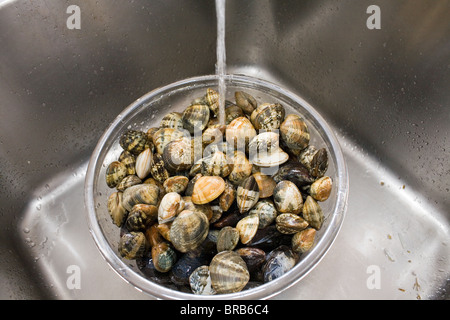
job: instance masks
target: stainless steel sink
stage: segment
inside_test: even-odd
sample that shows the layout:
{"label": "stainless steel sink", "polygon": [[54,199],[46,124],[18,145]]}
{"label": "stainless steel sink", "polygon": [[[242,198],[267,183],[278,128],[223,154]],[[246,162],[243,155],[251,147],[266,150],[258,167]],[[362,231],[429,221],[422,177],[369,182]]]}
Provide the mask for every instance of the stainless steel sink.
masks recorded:
{"label": "stainless steel sink", "polygon": [[[350,173],[350,190],[347,216],[336,242],[323,260],[305,279],[275,298],[295,299],[448,299],[450,286],[450,143],[449,139],[450,67],[450,1],[405,0],[401,1],[258,0],[248,1],[229,0],[227,4],[227,54],[228,72],[246,74],[281,84],[305,99],[319,111],[335,130],[344,151]],[[87,163],[97,141],[110,122],[129,104],[152,89],[181,79],[215,72],[216,23],[214,2],[209,0],[158,1],[62,0],[0,1],[0,295],[1,299],[150,299],[117,276],[101,257],[88,231],[84,209],[83,186]],[[366,9],[374,4],[380,7],[381,29],[368,29],[366,23],[371,15]],[[81,21],[80,29],[69,29],[66,21],[73,15],[66,9],[71,5],[79,5]]]}

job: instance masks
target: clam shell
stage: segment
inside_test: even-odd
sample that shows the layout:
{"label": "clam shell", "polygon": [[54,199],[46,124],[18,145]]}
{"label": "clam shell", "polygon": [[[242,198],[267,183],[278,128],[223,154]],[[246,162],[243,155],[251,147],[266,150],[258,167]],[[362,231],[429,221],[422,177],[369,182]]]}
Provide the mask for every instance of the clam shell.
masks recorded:
{"label": "clam shell", "polygon": [[162,199],[159,205],[158,212],[158,223],[161,224],[169,222],[174,220],[179,213],[184,209],[185,205],[184,201],[181,196],[181,195],[175,192],[171,192],[166,194]]}
{"label": "clam shell", "polygon": [[226,128],[226,126],[221,124],[215,124],[217,125],[213,125],[206,128],[202,135],[202,141],[203,145],[206,145],[223,141],[223,136],[225,132]]}
{"label": "clam shell", "polygon": [[271,251],[267,256],[267,260],[262,269],[263,272],[264,282],[269,282],[274,280],[278,278],[286,273],[294,267],[296,262],[295,255],[289,247],[283,245]]}
{"label": "clam shell", "polygon": [[201,176],[195,183],[192,195],[192,200],[194,204],[205,204],[210,202],[219,197],[225,189],[225,182],[222,177],[216,176]]}
{"label": "clam shell", "polygon": [[153,155],[153,160],[151,164],[150,171],[152,177],[160,183],[164,183],[169,177],[170,175],[166,168],[165,167],[163,157],[161,154],[157,153]]}
{"label": "clam shell", "polygon": [[163,186],[165,190],[166,193],[175,192],[182,194],[186,189],[189,182],[188,178],[184,176],[175,176],[168,178],[164,181]]}
{"label": "clam shell", "polygon": [[272,200],[270,199],[264,199],[257,202],[257,203],[249,212],[250,215],[255,214],[257,214],[259,218],[259,229],[262,229],[268,226],[274,222],[278,214],[278,213]]}
{"label": "clam shell", "polygon": [[152,153],[150,148],[147,148],[137,156],[136,161],[136,175],[141,179],[143,179],[147,177],[150,173],[150,171],[153,159]]}
{"label": "clam shell", "polygon": [[203,176],[201,173],[196,173],[194,177],[190,179],[186,188],[185,193],[184,191],[185,196],[187,196],[191,197],[194,189],[195,184],[198,179]]}
{"label": "clam shell", "polygon": [[129,231],[144,231],[152,224],[157,221],[158,215],[158,209],[155,205],[140,204],[136,204],[129,213],[126,222],[126,226]]}
{"label": "clam shell", "polygon": [[278,215],[276,218],[276,226],[278,231],[284,234],[294,234],[308,227],[308,222],[299,216],[291,213],[285,213]]}
{"label": "clam shell", "polygon": [[249,149],[250,159],[256,157],[260,154],[270,153],[270,151],[279,149],[279,135],[274,132],[262,132],[254,137],[249,144]]}
{"label": "clam shell", "polygon": [[254,177],[250,176],[250,177],[246,178],[237,189],[236,198],[237,203],[239,210],[241,213],[245,212],[249,210],[258,202],[259,198],[259,188]]}
{"label": "clam shell", "polygon": [[142,232],[131,232],[129,233],[125,233],[120,239],[118,247],[118,252],[123,258],[131,260],[136,259],[142,257],[147,249],[147,244],[145,236]]}
{"label": "clam shell", "polygon": [[184,210],[174,220],[170,229],[170,238],[172,243],[177,250],[181,252],[187,252],[196,249],[205,239],[209,230],[209,223],[207,217],[203,213],[198,211]]}
{"label": "clam shell", "polygon": [[172,141],[179,139],[183,137],[187,137],[189,135],[185,131],[177,129],[171,128],[160,128],[160,129],[156,131],[153,135],[153,143],[155,146],[157,153],[162,154],[163,154],[165,147]]}
{"label": "clam shell", "polygon": [[234,202],[236,197],[236,191],[233,185],[228,181],[227,180],[225,184],[225,188],[224,192],[220,195],[219,200],[219,204],[220,208],[224,211],[228,211],[231,206]]}
{"label": "clam shell", "polygon": [[237,150],[233,153],[232,164],[233,162],[232,170],[228,176],[228,180],[235,185],[238,185],[244,181],[248,177],[251,175],[253,165],[247,158],[244,152]]}
{"label": "clam shell", "polygon": [[160,128],[168,128],[179,129],[183,128],[182,115],[181,113],[177,112],[171,112],[163,117],[160,124]]}
{"label": "clam shell", "polygon": [[128,188],[123,192],[123,206],[127,211],[131,211],[134,205],[139,204],[148,204],[157,205],[158,201],[159,192],[159,188],[155,185],[151,184],[142,184],[138,185],[135,185]]}
{"label": "clam shell", "polygon": [[325,176],[312,183],[312,184],[309,191],[311,196],[317,201],[322,201],[320,202],[326,201],[329,197],[331,193],[332,187],[332,180],[329,176]]}
{"label": "clam shell", "polygon": [[290,181],[284,180],[279,182],[275,188],[273,196],[275,205],[277,209],[280,213],[290,213],[297,214],[301,213],[303,205],[303,201],[302,196],[300,191],[295,184]]}
{"label": "clam shell", "polygon": [[184,196],[183,199],[185,203],[185,207],[184,210],[199,211],[203,213],[207,218],[210,222],[213,216],[213,211],[211,206],[209,203],[198,205],[200,204],[195,204],[192,202],[192,198],[189,196]]}
{"label": "clam shell", "polygon": [[319,204],[310,196],[308,196],[303,206],[303,217],[309,224],[309,225],[319,231],[323,223],[324,217],[323,212]]}
{"label": "clam shell", "polygon": [[225,177],[229,175],[232,169],[230,165],[228,164],[228,160],[226,156],[223,152],[217,151],[215,153],[202,159],[201,166],[201,173],[205,176],[218,176]]}
{"label": "clam shell", "polygon": [[132,185],[142,184],[142,180],[135,175],[133,174],[134,175],[129,175],[122,179],[120,183],[116,187],[118,191],[122,191],[122,192],[129,187],[134,186]]}
{"label": "clam shell", "polygon": [[151,252],[154,266],[157,271],[165,273],[171,270],[176,261],[176,254],[174,250],[165,242],[161,242],[154,246],[152,248]]}
{"label": "clam shell", "polygon": [[190,169],[193,163],[193,156],[191,138],[184,137],[179,139],[172,141],[166,145],[163,152],[163,156],[164,164],[168,171],[173,172],[177,172],[184,171]]}
{"label": "clam shell", "polygon": [[189,134],[194,134],[195,130],[200,132],[203,131],[206,127],[209,121],[210,117],[210,110],[208,105],[202,104],[195,104],[186,108],[184,112],[182,117],[183,127],[191,133]]}
{"label": "clam shell", "polygon": [[134,155],[130,152],[125,150],[120,154],[118,161],[122,162],[125,166],[127,170],[127,174],[130,175],[135,175],[135,169],[136,159]]}
{"label": "clam shell", "polygon": [[244,247],[237,250],[236,251],[243,259],[245,262],[250,273],[251,273],[258,270],[265,261],[266,257],[266,255],[264,251],[260,249],[256,248],[246,247]]}
{"label": "clam shell", "polygon": [[208,266],[204,265],[197,268],[192,273],[189,277],[189,281],[190,287],[193,293],[197,295],[213,295],[217,293],[212,287],[211,278]]}
{"label": "clam shell", "polygon": [[135,155],[139,154],[146,149],[150,147],[150,143],[148,139],[147,133],[141,131],[133,130],[128,130],[122,135],[119,141],[120,146],[125,150]]}
{"label": "clam shell", "polygon": [[144,232],[147,241],[150,246],[151,247],[155,246],[159,243],[163,242],[164,241],[158,229],[158,225],[159,224],[155,223],[145,230],[145,234]]}
{"label": "clam shell", "polygon": [[205,100],[210,109],[214,114],[214,115],[218,116],[219,112],[219,93],[211,88],[208,88],[205,96]]}
{"label": "clam shell", "polygon": [[242,109],[236,105],[231,105],[225,109],[225,112],[226,118],[225,118],[227,126],[229,124],[235,119],[239,117],[244,117],[245,115]]}
{"label": "clam shell", "polygon": [[115,188],[121,181],[121,180],[127,176],[127,169],[125,165],[121,162],[117,161],[112,161],[114,162],[110,163],[106,170],[106,182],[109,188]]}
{"label": "clam shell", "polygon": [[273,191],[276,186],[276,182],[273,179],[273,178],[268,175],[263,174],[260,172],[259,172],[252,174],[255,179],[258,185],[260,193],[259,196],[260,199],[264,199],[272,196],[273,195]]}
{"label": "clam shell", "polygon": [[314,245],[315,238],[316,234],[316,229],[312,228],[308,228],[306,229],[301,231],[295,234],[292,239],[292,248],[294,252],[303,253],[304,253],[311,250]]}
{"label": "clam shell", "polygon": [[243,91],[238,91],[236,92],[235,93],[235,97],[236,105],[240,107],[244,112],[245,114],[250,115],[251,115],[253,111],[257,108],[257,102],[255,98],[251,95]]}
{"label": "clam shell", "polygon": [[211,279],[212,287],[218,294],[222,294],[238,292],[242,290],[248,282],[250,278],[249,272],[245,262],[238,253],[231,251],[223,251],[214,256],[209,267]]}
{"label": "clam shell", "polygon": [[315,180],[315,178],[311,176],[308,170],[304,165],[299,162],[290,162],[282,166],[278,171],[273,177],[274,181],[278,183],[284,180],[288,180],[292,182],[299,188],[306,185],[313,183]]}
{"label": "clam shell", "polygon": [[221,229],[217,237],[217,252],[219,252],[229,250],[234,250],[238,243],[240,238],[239,230],[237,228],[233,228],[233,227],[228,226]]}
{"label": "clam shell", "polygon": [[246,244],[248,244],[253,238],[258,230],[259,224],[259,219],[258,214],[251,214],[243,218],[237,223],[236,228],[238,230],[241,243]]}
{"label": "clam shell", "polygon": [[119,227],[122,225],[126,218],[127,214],[128,211],[123,207],[123,193],[121,192],[113,192],[109,197],[107,203],[107,208],[112,220],[115,225]]}
{"label": "clam shell", "polygon": [[264,130],[270,130],[279,129],[284,119],[285,115],[285,109],[281,104],[277,103],[265,103],[260,105],[252,112],[251,117],[251,121],[257,130],[263,129]]}
{"label": "clam shell", "polygon": [[289,160],[289,155],[280,148],[272,150],[270,152],[259,154],[253,158],[251,160],[253,164],[263,168],[272,167],[276,167],[281,165]]}
{"label": "clam shell", "polygon": [[227,126],[226,133],[226,139],[227,143],[234,147],[237,150],[245,151],[248,146],[249,142],[257,135],[257,133],[251,122],[245,117],[240,117],[235,119]]}
{"label": "clam shell", "polygon": [[290,149],[298,149],[300,150],[306,148],[308,145],[310,140],[310,136],[308,128],[305,121],[299,116],[295,114],[289,114],[284,120],[280,127],[280,131],[281,137],[286,144]]}

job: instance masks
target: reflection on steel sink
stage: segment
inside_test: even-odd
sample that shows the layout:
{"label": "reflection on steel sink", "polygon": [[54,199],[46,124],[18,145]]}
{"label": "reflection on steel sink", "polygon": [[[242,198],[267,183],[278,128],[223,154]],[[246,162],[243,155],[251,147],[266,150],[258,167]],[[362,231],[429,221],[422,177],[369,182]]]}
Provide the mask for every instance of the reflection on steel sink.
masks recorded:
{"label": "reflection on steel sink", "polygon": [[[305,279],[276,298],[286,299],[437,299],[448,298],[450,268],[449,229],[450,188],[449,95],[449,1],[375,1],[381,11],[381,29],[370,30],[366,27],[368,1],[245,1],[229,0],[227,4],[227,61],[230,73],[241,73],[275,82],[295,92],[316,108],[333,127],[343,147],[350,175],[350,190],[347,216],[337,240],[325,258]],[[130,103],[152,89],[187,77],[215,73],[215,10],[213,1],[151,2],[142,0],[111,4],[107,1],[18,1],[0,1],[0,40],[3,49],[0,54],[0,230],[0,299],[93,299],[97,298],[144,299],[149,298],[120,279],[101,257],[90,236],[85,219],[83,191],[87,161],[97,141],[110,122]],[[67,29],[68,5],[80,6],[81,29]]]}

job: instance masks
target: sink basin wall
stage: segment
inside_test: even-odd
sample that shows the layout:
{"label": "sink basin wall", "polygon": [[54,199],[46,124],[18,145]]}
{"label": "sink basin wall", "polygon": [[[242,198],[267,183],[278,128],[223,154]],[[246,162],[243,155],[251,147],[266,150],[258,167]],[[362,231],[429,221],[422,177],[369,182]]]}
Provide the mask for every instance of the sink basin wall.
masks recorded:
{"label": "sink basin wall", "polygon": [[[81,291],[69,291],[65,285],[67,264],[83,264],[84,257],[92,257],[93,270],[103,270],[107,279],[117,277],[104,264],[92,243],[85,229],[82,192],[84,170],[97,141],[110,122],[130,103],[154,88],[192,76],[215,73],[216,20],[214,3],[208,0],[158,1],[0,1],[0,192],[0,298],[90,298],[86,283]],[[299,1],[227,0],[227,62],[230,73],[244,73],[278,83],[297,93],[313,105],[335,129],[350,163],[350,191],[348,221],[360,227],[361,236],[374,229],[368,225],[379,213],[382,219],[393,211],[400,211],[398,226],[421,225],[426,230],[440,229],[434,233],[438,247],[436,256],[443,257],[439,266],[430,266],[430,270],[440,269],[434,282],[429,281],[425,297],[443,297],[449,273],[448,236],[450,197],[449,89],[450,25],[448,18],[450,1]],[[367,7],[376,3],[381,9],[381,30],[370,30],[366,27]],[[68,5],[79,5],[81,10],[81,30],[69,30],[66,25]],[[364,258],[381,256],[387,260],[385,250],[364,252]],[[408,222],[407,210],[416,210],[411,219],[424,216],[425,223]],[[293,288],[286,297],[297,298],[309,290],[307,285],[304,293]],[[390,232],[380,227],[376,231],[383,239]],[[350,291],[333,297],[344,298],[358,295]],[[348,245],[345,236],[336,247]],[[403,228],[402,239],[412,235]],[[365,207],[365,195],[372,207]],[[91,294],[107,294],[98,289]],[[125,286],[120,279],[114,285]],[[85,278],[94,277],[85,271]],[[422,232],[419,226],[413,232]]]}

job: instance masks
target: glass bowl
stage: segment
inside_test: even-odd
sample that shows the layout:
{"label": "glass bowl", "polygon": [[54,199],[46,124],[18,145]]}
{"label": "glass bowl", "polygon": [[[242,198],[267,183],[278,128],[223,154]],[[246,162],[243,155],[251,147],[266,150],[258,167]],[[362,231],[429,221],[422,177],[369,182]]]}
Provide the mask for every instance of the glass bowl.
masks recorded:
{"label": "glass bowl", "polygon": [[89,228],[95,242],[101,254],[114,271],[127,282],[139,290],[157,298],[166,299],[266,299],[276,295],[295,284],[308,274],[319,262],[330,248],[337,236],[343,222],[347,205],[348,177],[345,161],[338,142],[332,130],[321,116],[310,104],[291,92],[272,83],[255,78],[239,75],[227,75],[225,79],[227,88],[226,99],[234,97],[234,92],[243,90],[254,96],[259,103],[268,102],[277,102],[285,106],[286,114],[293,113],[300,114],[306,120],[311,136],[310,144],[320,148],[324,147],[328,150],[329,166],[326,175],[331,177],[333,182],[332,192],[328,200],[320,203],[325,217],[323,226],[317,233],[314,248],[303,254],[297,264],[287,273],[273,281],[237,293],[202,296],[180,291],[174,287],[158,284],[146,278],[137,267],[135,261],[122,259],[118,252],[118,241],[120,237],[120,228],[113,224],[106,205],[108,197],[113,191],[106,185],[105,172],[109,163],[118,159],[122,149],[119,144],[120,134],[129,129],[146,131],[152,127],[158,127],[161,120],[167,113],[175,111],[182,112],[196,98],[203,96],[208,88],[218,88],[218,78],[215,74],[187,79],[151,91],[133,103],[118,115],[100,139],[91,157],[85,180],[85,203]]}

